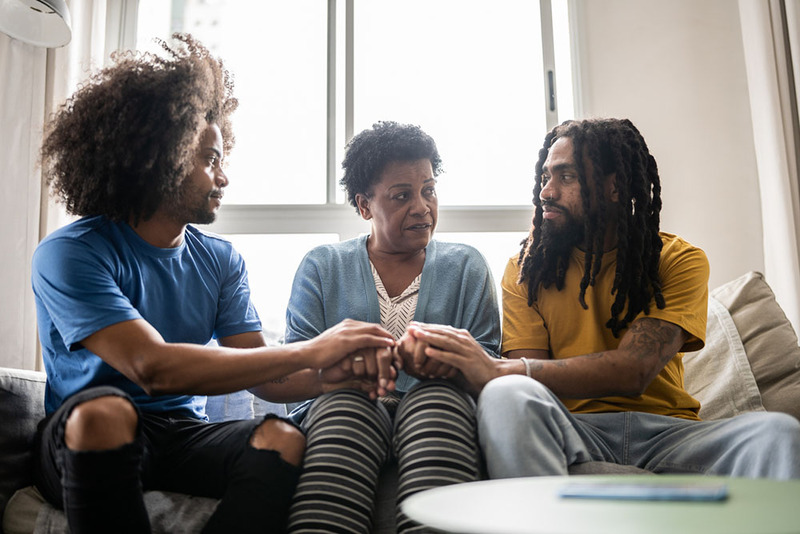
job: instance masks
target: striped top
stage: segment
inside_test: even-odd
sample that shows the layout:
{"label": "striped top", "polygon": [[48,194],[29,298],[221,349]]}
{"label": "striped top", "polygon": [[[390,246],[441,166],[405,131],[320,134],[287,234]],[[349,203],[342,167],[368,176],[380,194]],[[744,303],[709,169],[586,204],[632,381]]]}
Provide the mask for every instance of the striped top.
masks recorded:
{"label": "striped top", "polygon": [[380,313],[381,326],[391,333],[395,339],[399,339],[404,333],[408,324],[412,321],[416,311],[421,280],[421,274],[417,276],[401,294],[395,297],[389,296],[379,275],[371,261],[370,266],[377,291]]}

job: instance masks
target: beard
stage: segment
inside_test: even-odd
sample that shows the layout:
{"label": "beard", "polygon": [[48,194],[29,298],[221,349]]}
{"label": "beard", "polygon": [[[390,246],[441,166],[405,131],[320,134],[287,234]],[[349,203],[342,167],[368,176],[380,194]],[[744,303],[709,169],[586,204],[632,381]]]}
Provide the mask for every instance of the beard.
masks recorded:
{"label": "beard", "polygon": [[585,237],[584,222],[583,218],[577,218],[568,211],[562,208],[561,222],[554,222],[548,219],[542,221],[541,232],[538,242],[533,244],[531,255],[532,263],[525,277],[533,288],[542,287],[547,288],[554,284],[558,290],[563,289],[564,278],[573,249],[582,245]]}
{"label": "beard", "polygon": [[170,201],[172,207],[171,212],[174,219],[182,224],[210,224],[214,222],[216,218],[216,213],[210,206],[210,194],[206,194],[190,184],[186,182]]}
{"label": "beard", "polygon": [[567,211],[562,211],[563,219],[560,223],[553,222],[549,219],[545,219],[542,224],[542,231],[541,236],[542,242],[542,246],[551,253],[561,257],[565,254],[569,254],[573,248],[582,246],[584,241],[585,235],[584,222],[582,218],[577,218]]}

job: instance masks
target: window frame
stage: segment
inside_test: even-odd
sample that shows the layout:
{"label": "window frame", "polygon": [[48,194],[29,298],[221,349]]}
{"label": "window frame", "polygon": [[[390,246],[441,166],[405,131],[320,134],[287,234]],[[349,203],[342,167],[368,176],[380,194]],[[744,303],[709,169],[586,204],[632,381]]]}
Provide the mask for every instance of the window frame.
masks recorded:
{"label": "window frame", "polygon": [[[226,204],[220,210],[216,221],[208,229],[219,234],[285,234],[334,233],[344,240],[369,231],[369,225],[359,217],[348,203],[337,202],[338,182],[337,172],[341,147],[353,137],[354,107],[354,0],[327,0],[327,92],[326,201],[322,204]],[[527,231],[531,224],[532,202],[518,205],[471,205],[465,206],[439,205],[440,215],[437,232],[502,232]],[[545,87],[546,126],[548,130],[557,124],[558,114],[551,0],[539,0],[540,5],[543,65],[542,79]],[[106,29],[106,51],[134,49],[139,0],[109,0],[107,6]],[[571,64],[576,65],[574,30],[574,1],[568,0],[570,15],[570,37],[573,53]],[[578,85],[574,83],[575,93],[572,98],[577,105]],[[343,80],[338,80],[338,73],[343,73]],[[340,46],[344,48],[343,55],[338,53]]]}

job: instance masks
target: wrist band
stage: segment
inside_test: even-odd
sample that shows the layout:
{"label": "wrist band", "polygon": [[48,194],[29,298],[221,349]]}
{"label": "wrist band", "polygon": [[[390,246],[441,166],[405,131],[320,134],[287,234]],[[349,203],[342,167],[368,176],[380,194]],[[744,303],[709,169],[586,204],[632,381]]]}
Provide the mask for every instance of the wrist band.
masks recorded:
{"label": "wrist band", "polygon": [[531,372],[531,364],[530,360],[524,357],[519,358],[521,359],[525,367],[525,373],[527,377],[532,377]]}

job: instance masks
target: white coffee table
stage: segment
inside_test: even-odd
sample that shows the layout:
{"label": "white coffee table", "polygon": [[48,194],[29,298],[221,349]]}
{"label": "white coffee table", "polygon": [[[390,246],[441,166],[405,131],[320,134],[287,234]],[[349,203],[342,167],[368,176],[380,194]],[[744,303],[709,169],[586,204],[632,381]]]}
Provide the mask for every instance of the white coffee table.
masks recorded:
{"label": "white coffee table", "polygon": [[[454,485],[425,491],[410,497],[403,503],[403,511],[411,518],[423,524],[448,532],[484,534],[605,534],[777,534],[800,533],[800,481],[778,481],[680,475],[625,475],[619,476],[541,477],[484,481]],[[559,488],[570,482],[619,482],[674,483],[724,481],[729,489],[729,499],[719,502],[687,502],[569,499],[558,496]]]}

